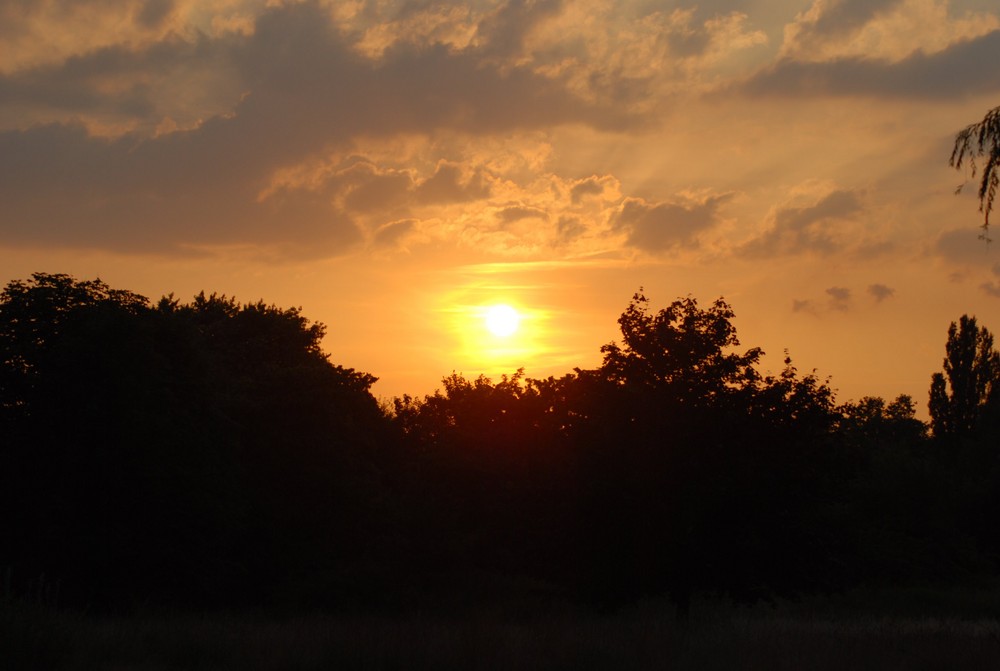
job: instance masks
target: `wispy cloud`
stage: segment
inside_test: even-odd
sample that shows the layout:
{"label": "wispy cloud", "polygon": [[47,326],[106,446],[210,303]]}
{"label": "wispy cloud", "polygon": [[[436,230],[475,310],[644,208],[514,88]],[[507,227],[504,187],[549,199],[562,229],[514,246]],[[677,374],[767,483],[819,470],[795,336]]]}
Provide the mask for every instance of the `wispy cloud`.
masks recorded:
{"label": "wispy cloud", "polygon": [[958,43],[938,53],[930,54],[919,51],[897,62],[860,57],[845,57],[823,62],[802,61],[786,58],[750,78],[738,87],[740,92],[754,96],[867,96],[875,98],[912,98],[949,99],[959,96],[979,95],[985,91],[1000,91],[1000,74],[990,65],[1000,54],[1000,29],[981,37]]}
{"label": "wispy cloud", "polygon": [[836,227],[841,223],[853,219],[863,212],[862,200],[856,192],[845,190],[834,190],[811,205],[782,207],[774,211],[769,227],[761,234],[743,245],[739,251],[743,256],[755,258],[811,252],[823,255],[842,250],[848,243]]}

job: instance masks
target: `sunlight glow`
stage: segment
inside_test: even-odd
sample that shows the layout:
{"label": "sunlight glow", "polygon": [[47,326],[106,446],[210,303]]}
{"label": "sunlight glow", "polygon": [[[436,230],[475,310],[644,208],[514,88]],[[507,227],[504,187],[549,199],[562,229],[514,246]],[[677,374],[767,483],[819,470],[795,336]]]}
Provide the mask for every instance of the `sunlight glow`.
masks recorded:
{"label": "sunlight glow", "polygon": [[494,335],[498,337],[506,337],[511,335],[516,332],[520,324],[521,316],[515,309],[508,305],[502,304],[487,307],[484,318],[486,328]]}

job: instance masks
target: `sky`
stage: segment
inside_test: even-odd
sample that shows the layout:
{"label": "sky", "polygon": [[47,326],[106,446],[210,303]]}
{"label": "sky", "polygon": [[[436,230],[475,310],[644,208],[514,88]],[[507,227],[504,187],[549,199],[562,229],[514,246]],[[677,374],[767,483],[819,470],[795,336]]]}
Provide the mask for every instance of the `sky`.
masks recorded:
{"label": "sky", "polygon": [[[1000,329],[1000,247],[982,241],[975,181],[947,165],[955,134],[1000,102],[1000,10],[994,0],[707,0],[703,2],[580,0],[437,2],[429,0],[0,0],[0,283],[26,278],[33,272],[66,273],[158,298],[168,293],[186,301],[202,290],[291,307],[328,326],[324,346],[333,362],[378,376],[373,392],[381,398],[432,393],[450,373],[497,376],[522,368],[538,379],[600,365],[600,346],[619,337],[616,320],[640,287],[656,310],[689,295],[706,307],[721,296],[732,306],[742,346],[764,348],[763,372],[780,372],[786,349],[799,371],[829,378],[839,401],[910,393],[924,417],[931,374],[941,369],[948,324],[967,313],[995,333]],[[522,317],[514,335],[497,337],[485,329],[484,314],[492,304],[512,305]]]}

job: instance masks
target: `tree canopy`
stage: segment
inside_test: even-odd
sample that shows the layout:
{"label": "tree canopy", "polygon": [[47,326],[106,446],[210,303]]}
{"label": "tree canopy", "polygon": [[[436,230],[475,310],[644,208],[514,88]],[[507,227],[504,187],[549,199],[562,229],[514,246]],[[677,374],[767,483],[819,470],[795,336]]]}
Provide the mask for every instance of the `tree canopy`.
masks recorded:
{"label": "tree canopy", "polygon": [[747,602],[824,590],[1000,572],[1000,453],[996,450],[998,356],[988,331],[966,315],[949,329],[943,371],[931,378],[932,433],[916,416],[912,398],[866,398],[837,405],[829,382],[798,371],[786,354],[778,372],[766,370],[761,348],[740,346],[731,306],[721,298],[704,307],[688,296],[657,310],[640,290],[620,315],[621,340],[603,345],[601,365],[539,380],[518,371],[495,380],[451,373],[436,393],[379,404],[369,392],[374,376],[334,364],[321,345],[326,326],[309,321],[299,310],[201,292],[187,303],[168,295],[153,303],[138,294],[63,275],[37,274],[8,284],[0,294],[0,507],[8,512],[0,558],[7,593],[28,593],[42,580],[60,586],[61,599],[75,606],[125,608],[142,605],[377,609],[478,603],[482,598],[561,598],[606,610],[649,596],[670,598],[683,615],[698,595],[711,594]]}
{"label": "tree canopy", "polygon": [[933,373],[930,393],[929,408],[933,430],[940,437],[955,438],[971,434],[977,427],[981,417],[988,406],[1000,403],[1000,353],[993,347],[993,336],[987,329],[978,325],[976,318],[963,315],[957,324],[953,321],[949,327],[942,373]]}
{"label": "tree canopy", "polygon": [[[137,293],[111,289],[100,280],[78,281],[68,276],[36,273],[30,280],[10,282],[0,295],[0,428],[4,436],[0,467],[3,509],[21,511],[0,556],[0,566],[13,566],[24,580],[43,574],[61,581],[67,600],[119,602],[142,598],[200,600],[231,598],[245,575],[260,574],[259,593],[315,564],[343,558],[345,544],[364,542],[356,527],[380,497],[374,469],[365,453],[379,437],[382,414],[368,391],[374,377],[330,364],[319,346],[324,326],[310,323],[299,311],[204,294],[185,304],[166,296],[154,306]],[[316,535],[317,523],[328,531]]]}

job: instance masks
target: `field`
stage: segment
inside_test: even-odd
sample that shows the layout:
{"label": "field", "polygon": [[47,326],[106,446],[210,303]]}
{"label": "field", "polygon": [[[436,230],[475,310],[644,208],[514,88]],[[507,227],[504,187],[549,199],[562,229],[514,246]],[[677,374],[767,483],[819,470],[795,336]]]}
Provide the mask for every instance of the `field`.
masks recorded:
{"label": "field", "polygon": [[670,605],[653,601],[609,616],[552,606],[528,612],[484,612],[459,616],[426,615],[341,617],[318,614],[281,617],[243,614],[93,616],[7,600],[0,607],[0,651],[5,669],[109,669],[119,671],[205,670],[434,669],[698,669],[834,670],[851,669],[995,669],[1000,658],[1000,620],[990,613],[997,603],[992,594],[969,592],[958,599],[967,616],[955,614],[955,599],[931,593],[894,599],[889,607],[868,595],[865,609],[848,599],[747,609],[717,603],[698,603],[689,623],[677,623]]}

